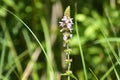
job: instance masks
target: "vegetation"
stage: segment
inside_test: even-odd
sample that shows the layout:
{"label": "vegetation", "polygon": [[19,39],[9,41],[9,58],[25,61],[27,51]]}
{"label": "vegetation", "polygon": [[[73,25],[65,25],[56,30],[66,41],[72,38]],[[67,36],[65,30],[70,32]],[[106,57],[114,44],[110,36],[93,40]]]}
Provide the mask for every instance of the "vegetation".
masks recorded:
{"label": "vegetation", "polygon": [[[120,41],[119,35],[120,33],[120,25],[119,21],[120,17],[120,0],[0,0],[0,80],[66,80],[70,79],[71,80],[120,80]],[[65,9],[70,6],[71,20],[73,17],[72,32],[68,33],[73,35],[69,42],[70,52],[70,60],[72,59],[70,65],[70,72],[71,70],[73,75],[69,77],[63,74],[67,71],[66,61],[65,63],[66,56],[63,45],[64,44],[63,40],[63,36],[60,30],[59,22],[63,18]]]}

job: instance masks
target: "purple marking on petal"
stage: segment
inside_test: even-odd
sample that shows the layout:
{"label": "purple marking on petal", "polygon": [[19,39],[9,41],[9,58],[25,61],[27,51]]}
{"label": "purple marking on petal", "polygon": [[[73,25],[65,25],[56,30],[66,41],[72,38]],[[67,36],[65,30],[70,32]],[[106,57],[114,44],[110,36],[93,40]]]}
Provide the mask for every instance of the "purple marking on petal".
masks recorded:
{"label": "purple marking on petal", "polygon": [[64,17],[60,20],[64,21],[68,20],[67,17],[68,16],[62,16]]}
{"label": "purple marking on petal", "polygon": [[61,24],[58,26],[63,27],[64,27],[65,24],[62,22],[58,22]]}
{"label": "purple marking on petal", "polygon": [[67,40],[67,36],[65,34],[63,37],[64,42],[65,41]]}
{"label": "purple marking on petal", "polygon": [[67,24],[67,28],[68,28],[71,33],[73,29],[72,30],[72,25],[73,24],[69,23]]}
{"label": "purple marking on petal", "polygon": [[67,27],[69,30],[72,26],[72,24],[70,23],[69,24],[68,22]]}
{"label": "purple marking on petal", "polygon": [[[72,20],[74,19],[67,16],[63,16],[63,19],[62,17],[61,22],[58,22],[61,24],[58,26],[62,27],[60,28],[67,27],[70,32],[71,33],[73,29],[72,28],[73,21]],[[63,40],[64,40],[68,37],[66,37],[64,35]],[[63,32],[62,28],[60,31],[61,32]]]}
{"label": "purple marking on petal", "polygon": [[73,24],[73,20],[72,22],[73,18],[70,18],[69,21],[72,25]]}
{"label": "purple marking on petal", "polygon": [[66,24],[69,23],[69,18],[66,16],[64,16],[61,20],[65,22]]}

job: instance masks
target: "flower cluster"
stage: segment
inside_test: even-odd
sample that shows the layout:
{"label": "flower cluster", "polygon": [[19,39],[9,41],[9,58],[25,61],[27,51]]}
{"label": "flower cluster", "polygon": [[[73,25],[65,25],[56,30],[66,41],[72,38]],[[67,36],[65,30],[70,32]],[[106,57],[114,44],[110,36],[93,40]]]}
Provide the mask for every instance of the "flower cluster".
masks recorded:
{"label": "flower cluster", "polygon": [[66,42],[71,38],[72,38],[72,32],[73,28],[72,30],[73,21],[72,23],[73,18],[71,18],[68,16],[63,16],[63,18],[62,18],[60,23],[59,21],[60,25],[59,25],[61,29],[60,32],[64,33],[63,34],[63,39],[65,43],[64,46],[66,46]]}

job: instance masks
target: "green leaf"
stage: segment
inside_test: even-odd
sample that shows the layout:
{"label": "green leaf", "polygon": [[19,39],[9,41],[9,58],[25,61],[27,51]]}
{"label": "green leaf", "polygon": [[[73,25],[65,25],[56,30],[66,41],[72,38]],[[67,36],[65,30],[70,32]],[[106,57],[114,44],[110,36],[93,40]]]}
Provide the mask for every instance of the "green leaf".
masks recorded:
{"label": "green leaf", "polygon": [[4,7],[0,7],[0,15],[1,17],[5,17],[7,15],[7,11],[3,9],[7,7],[6,6],[2,6]]}
{"label": "green leaf", "polygon": [[84,14],[77,14],[76,16],[76,20],[80,22],[84,22],[87,18],[88,17]]}
{"label": "green leaf", "polygon": [[76,80],[78,80],[73,74],[69,76]]}

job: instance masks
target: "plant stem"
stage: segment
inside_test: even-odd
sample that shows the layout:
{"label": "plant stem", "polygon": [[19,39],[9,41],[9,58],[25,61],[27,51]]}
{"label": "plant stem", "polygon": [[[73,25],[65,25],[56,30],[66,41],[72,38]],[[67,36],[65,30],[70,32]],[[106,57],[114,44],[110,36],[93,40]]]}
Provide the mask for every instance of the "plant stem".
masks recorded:
{"label": "plant stem", "polygon": [[[67,80],[70,80],[70,76],[69,72],[71,72],[70,67],[71,69],[71,67],[70,55],[69,51],[67,52],[65,52],[67,56],[66,58],[67,62],[67,77],[68,75]],[[70,49],[68,43],[65,45],[67,45],[66,50],[69,50]]]}
{"label": "plant stem", "polygon": [[[75,20],[75,27],[77,36],[79,48],[82,61],[84,73],[85,80],[88,80],[86,67],[85,62],[85,61],[82,48],[81,42],[79,34],[79,33],[78,29],[79,31],[78,27],[76,17]],[[75,6],[75,16],[77,13],[77,3]]]}
{"label": "plant stem", "polygon": [[70,80],[70,76],[68,76],[68,80]]}

